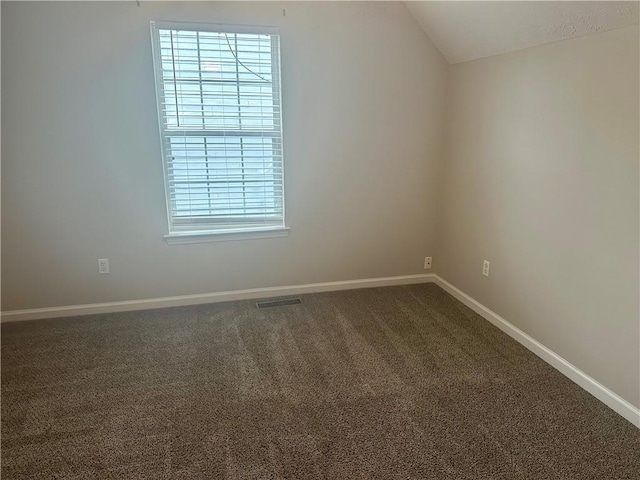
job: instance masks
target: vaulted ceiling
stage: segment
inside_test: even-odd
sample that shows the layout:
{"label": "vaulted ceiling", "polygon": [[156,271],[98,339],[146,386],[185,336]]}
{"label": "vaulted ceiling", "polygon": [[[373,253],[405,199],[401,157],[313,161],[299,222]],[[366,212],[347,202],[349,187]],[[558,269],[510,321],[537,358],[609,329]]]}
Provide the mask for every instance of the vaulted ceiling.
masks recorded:
{"label": "vaulted ceiling", "polygon": [[613,1],[407,1],[408,8],[449,63],[457,63],[509,52],[552,42],[638,24],[640,1],[621,2]]}

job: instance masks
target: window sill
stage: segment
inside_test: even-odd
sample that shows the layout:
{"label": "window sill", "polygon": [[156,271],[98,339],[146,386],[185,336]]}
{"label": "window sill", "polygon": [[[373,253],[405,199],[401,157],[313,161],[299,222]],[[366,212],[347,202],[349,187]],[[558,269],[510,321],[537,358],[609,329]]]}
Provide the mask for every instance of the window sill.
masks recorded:
{"label": "window sill", "polygon": [[285,237],[289,235],[290,227],[267,227],[269,228],[242,229],[222,231],[200,231],[178,232],[171,233],[164,236],[165,241],[170,245],[179,244],[188,244],[224,241],[249,240],[253,239],[270,238]]}

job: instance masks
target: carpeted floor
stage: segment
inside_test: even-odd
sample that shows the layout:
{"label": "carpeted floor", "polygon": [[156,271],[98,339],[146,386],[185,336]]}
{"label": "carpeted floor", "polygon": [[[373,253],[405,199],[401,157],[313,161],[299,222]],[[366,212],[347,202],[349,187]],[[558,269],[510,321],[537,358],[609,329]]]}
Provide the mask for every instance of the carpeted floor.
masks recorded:
{"label": "carpeted floor", "polygon": [[640,431],[433,284],[303,295],[303,304],[259,310],[249,301],[158,310],[6,324],[2,325],[2,479],[139,479],[473,479],[640,479]]}

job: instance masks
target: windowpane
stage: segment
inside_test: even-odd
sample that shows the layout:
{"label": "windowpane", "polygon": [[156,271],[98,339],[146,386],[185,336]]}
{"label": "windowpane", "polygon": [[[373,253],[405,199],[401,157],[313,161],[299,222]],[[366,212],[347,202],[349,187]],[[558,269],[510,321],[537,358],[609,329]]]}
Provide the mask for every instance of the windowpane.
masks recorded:
{"label": "windowpane", "polygon": [[277,219],[282,216],[281,193],[282,175],[281,156],[273,139],[266,138],[228,137],[170,137],[166,147],[173,159],[168,175],[172,188],[170,192],[171,201],[176,216],[187,217],[194,215],[201,216],[258,215],[267,218]]}
{"label": "windowpane", "polygon": [[156,72],[169,210],[171,228],[212,229],[246,225],[284,225],[283,210],[283,179],[279,93],[278,35],[185,30],[177,28],[154,28]]}

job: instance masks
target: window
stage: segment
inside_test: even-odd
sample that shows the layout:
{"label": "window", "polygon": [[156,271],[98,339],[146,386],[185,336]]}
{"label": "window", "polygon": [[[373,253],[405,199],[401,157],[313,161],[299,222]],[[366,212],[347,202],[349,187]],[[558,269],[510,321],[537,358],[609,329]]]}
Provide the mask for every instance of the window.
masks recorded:
{"label": "window", "polygon": [[152,35],[160,129],[162,146],[169,227],[169,238],[223,233],[285,231],[284,216],[283,167],[280,83],[279,38],[275,29],[152,22]]}

